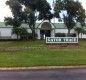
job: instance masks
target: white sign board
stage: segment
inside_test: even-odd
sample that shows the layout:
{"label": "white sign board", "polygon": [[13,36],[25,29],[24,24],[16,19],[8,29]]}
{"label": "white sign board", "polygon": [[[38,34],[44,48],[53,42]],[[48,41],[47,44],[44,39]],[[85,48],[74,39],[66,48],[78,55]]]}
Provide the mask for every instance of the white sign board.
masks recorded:
{"label": "white sign board", "polygon": [[78,43],[78,37],[46,37],[46,43]]}

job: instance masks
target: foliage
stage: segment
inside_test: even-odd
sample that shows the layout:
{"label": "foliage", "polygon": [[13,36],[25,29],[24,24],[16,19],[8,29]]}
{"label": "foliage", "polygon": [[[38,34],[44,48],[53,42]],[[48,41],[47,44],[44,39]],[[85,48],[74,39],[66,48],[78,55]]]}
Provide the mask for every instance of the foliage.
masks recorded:
{"label": "foliage", "polygon": [[83,29],[82,32],[84,34],[86,34],[86,30]]}
{"label": "foliage", "polygon": [[75,30],[78,34],[78,39],[79,37],[80,32],[81,33],[85,33],[85,30],[81,27],[75,27]]}
{"label": "foliage", "polygon": [[32,33],[28,33],[27,36],[28,34],[28,39],[32,39],[33,38]]}
{"label": "foliage", "polygon": [[6,0],[6,5],[10,5],[9,6],[13,15],[13,17],[5,17],[4,21],[6,25],[10,25],[14,27],[13,28],[22,26],[21,25],[20,16],[19,16],[21,13],[22,7],[18,1],[19,0],[8,0],[7,2]]}
{"label": "foliage", "polygon": [[17,18],[8,17],[5,17],[4,21],[6,25],[10,25],[14,27],[18,27],[22,24],[21,23]]}
{"label": "foliage", "polygon": [[[33,39],[33,34],[32,33],[28,33],[27,36],[28,39]],[[37,34],[35,34],[35,39],[37,36]]]}
{"label": "foliage", "polygon": [[55,37],[65,37],[65,33],[57,33],[56,32]]}
{"label": "foliage", "polygon": [[14,18],[18,17],[19,18],[20,13],[21,15],[22,7],[18,0],[7,0],[6,3],[6,5],[9,5],[9,9],[10,8]]}
{"label": "foliage", "polygon": [[13,27],[12,33],[17,35],[17,39],[19,35],[21,39],[27,39],[27,33],[28,35],[27,29],[26,29],[22,27],[15,27],[14,29]]}
{"label": "foliage", "polygon": [[[82,26],[85,25],[86,14],[85,13],[85,9],[83,9],[83,7],[79,1],[78,0],[74,1],[76,0],[56,0],[56,4],[54,9],[54,13],[55,17],[62,19],[63,19],[64,23],[66,26],[68,30],[68,36],[70,36],[70,31],[73,27],[74,29],[74,27],[77,23],[77,22],[81,23]],[[61,12],[61,17],[60,15]]]}
{"label": "foliage", "polygon": [[46,0],[38,0],[37,2],[38,6],[37,4],[37,9],[39,12],[39,14],[38,19],[40,20],[44,19],[42,20],[49,20],[49,21],[53,18],[53,14],[51,12],[51,8],[49,4]]}
{"label": "foliage", "polygon": [[76,26],[75,31],[77,31],[78,34],[82,32],[83,28],[82,30],[82,27],[77,27]]}
{"label": "foliage", "polygon": [[22,28],[21,26],[20,30],[21,30],[20,34],[20,38],[23,39],[28,39],[27,36],[28,33],[26,28]]}
{"label": "foliage", "polygon": [[76,33],[72,33],[74,34],[70,34],[70,37],[76,37]]}
{"label": "foliage", "polygon": [[[21,23],[27,23],[31,30],[33,35],[33,38],[35,38],[35,24],[37,19],[40,20],[44,20],[45,19],[49,20],[53,18],[53,16],[50,10],[51,10],[51,8],[49,4],[46,0],[9,0],[5,2],[7,3],[5,4],[9,5],[10,8],[13,15],[13,19],[19,20]],[[13,24],[12,24],[13,26],[15,25]],[[7,19],[7,21],[6,24],[8,21]],[[11,24],[10,22],[9,25]]]}
{"label": "foliage", "polygon": [[35,15],[36,18],[38,18],[38,20],[43,20],[41,19],[45,20],[45,19],[49,20],[53,18],[53,14],[51,12],[51,8],[49,4],[46,0],[18,0],[21,4],[25,6],[25,10],[26,9],[33,11],[35,14],[37,12],[38,15]]}
{"label": "foliage", "polygon": [[[32,33],[28,33],[27,29],[23,27],[17,27],[12,29],[12,33],[17,35],[17,39],[18,37],[19,35],[20,37],[20,39],[33,39],[33,34]],[[35,37],[37,37],[37,34],[35,34]]]}

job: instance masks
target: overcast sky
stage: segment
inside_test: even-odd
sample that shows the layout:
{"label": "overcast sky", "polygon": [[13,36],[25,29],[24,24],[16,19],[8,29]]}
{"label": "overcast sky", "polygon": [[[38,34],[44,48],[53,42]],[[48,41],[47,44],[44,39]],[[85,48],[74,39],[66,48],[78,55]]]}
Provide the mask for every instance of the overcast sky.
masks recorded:
{"label": "overcast sky", "polygon": [[[4,21],[4,17],[11,16],[12,16],[11,12],[8,6],[6,6],[5,2],[8,0],[1,0],[0,3],[0,22],[3,22]],[[80,0],[78,1],[82,2],[82,4],[86,10],[86,0]],[[46,0],[52,5],[53,0]]]}

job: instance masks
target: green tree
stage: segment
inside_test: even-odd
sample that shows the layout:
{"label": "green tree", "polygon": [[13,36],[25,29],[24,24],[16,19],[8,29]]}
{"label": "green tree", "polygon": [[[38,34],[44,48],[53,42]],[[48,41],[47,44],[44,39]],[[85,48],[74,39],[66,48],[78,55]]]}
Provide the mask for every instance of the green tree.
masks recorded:
{"label": "green tree", "polygon": [[46,19],[50,21],[51,18],[52,20],[53,16],[51,12],[50,13],[51,8],[49,4],[46,0],[19,0],[20,3],[25,6],[25,11],[24,12],[26,16],[25,20],[24,18],[22,18],[23,21],[24,19],[27,24],[29,24],[30,29],[32,30],[33,38],[34,40],[35,36],[35,24],[37,19],[40,20],[45,20]]}
{"label": "green tree", "polygon": [[17,36],[17,39],[20,39],[18,37],[20,37],[21,29],[18,27],[14,27],[12,30],[12,34],[16,34]]}
{"label": "green tree", "polygon": [[6,25],[10,25],[14,27],[12,28],[17,27],[21,26],[21,22],[16,18],[9,17],[5,17],[4,21]]}
{"label": "green tree", "polygon": [[37,11],[39,11],[38,19],[40,20],[44,19],[42,20],[47,20],[51,21],[52,17],[53,19],[53,14],[51,12],[51,8],[49,4],[46,0],[38,0],[36,4],[37,4]]}
{"label": "green tree", "polygon": [[7,0],[6,3],[6,5],[9,5],[9,9],[10,8],[14,18],[18,18],[19,17],[19,13],[20,15],[22,11],[22,6],[19,2],[18,0]]}
{"label": "green tree", "polygon": [[51,8],[49,4],[46,0],[9,0],[5,2],[7,3],[5,4],[9,5],[10,8],[13,15],[13,18],[17,18],[20,22],[28,24],[31,30],[33,35],[33,40],[35,37],[35,26],[36,20],[45,20],[46,19],[50,21],[51,18],[52,20],[53,16],[51,12],[50,13]]}
{"label": "green tree", "polygon": [[17,35],[17,40],[18,38],[18,36],[23,37],[23,36],[27,36],[28,33],[26,29],[22,27],[21,28],[21,23],[18,19],[10,17],[5,17],[4,21],[6,25],[10,25],[13,26],[12,33]]}
{"label": "green tree", "polygon": [[27,37],[28,33],[26,29],[27,28],[20,27],[15,27],[14,29],[13,27],[12,33],[17,35],[17,40],[19,35],[20,39],[27,39],[28,35]]}
{"label": "green tree", "polygon": [[80,25],[85,25],[86,14],[85,13],[85,9],[83,9],[83,7],[79,1],[78,0],[74,1],[76,0],[56,0],[56,4],[54,10],[54,14],[56,18],[64,19],[63,20],[63,21],[66,26],[68,30],[68,36],[69,38],[71,29],[73,29],[77,23],[78,22],[82,24]]}
{"label": "green tree", "polygon": [[76,31],[78,35],[78,40],[79,38],[79,34],[82,33],[83,29],[82,27],[76,27],[75,30]]}
{"label": "green tree", "polygon": [[18,29],[21,25],[21,23],[18,19],[10,17],[5,17],[4,21],[6,25],[10,25],[13,26],[12,32],[16,34],[17,36],[17,40],[18,38],[18,37],[20,30]]}

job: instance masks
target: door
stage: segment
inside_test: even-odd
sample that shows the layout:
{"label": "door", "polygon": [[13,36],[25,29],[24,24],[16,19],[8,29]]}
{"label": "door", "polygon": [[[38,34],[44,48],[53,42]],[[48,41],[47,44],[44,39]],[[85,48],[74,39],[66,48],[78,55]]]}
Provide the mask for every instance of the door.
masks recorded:
{"label": "door", "polygon": [[40,30],[41,39],[45,39],[45,37],[51,37],[51,31],[49,30]]}

